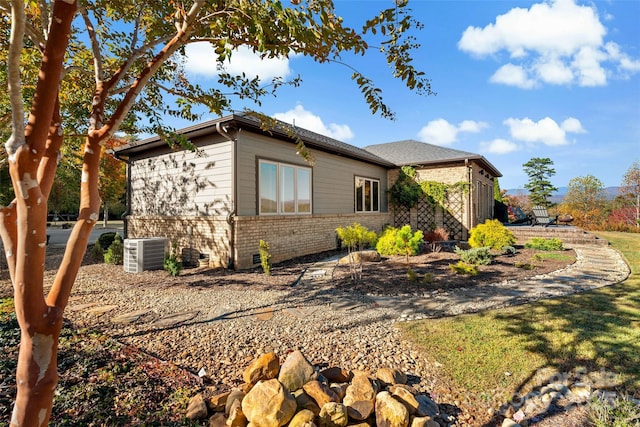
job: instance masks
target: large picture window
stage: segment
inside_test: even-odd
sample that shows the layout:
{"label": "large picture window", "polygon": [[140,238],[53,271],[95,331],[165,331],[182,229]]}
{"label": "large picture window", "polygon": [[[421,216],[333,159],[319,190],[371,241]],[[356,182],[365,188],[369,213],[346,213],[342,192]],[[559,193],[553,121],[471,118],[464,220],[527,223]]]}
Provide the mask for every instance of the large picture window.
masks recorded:
{"label": "large picture window", "polygon": [[355,212],[380,212],[380,184],[379,180],[361,177],[355,177]]}
{"label": "large picture window", "polygon": [[259,214],[311,214],[311,168],[263,160],[259,160]]}

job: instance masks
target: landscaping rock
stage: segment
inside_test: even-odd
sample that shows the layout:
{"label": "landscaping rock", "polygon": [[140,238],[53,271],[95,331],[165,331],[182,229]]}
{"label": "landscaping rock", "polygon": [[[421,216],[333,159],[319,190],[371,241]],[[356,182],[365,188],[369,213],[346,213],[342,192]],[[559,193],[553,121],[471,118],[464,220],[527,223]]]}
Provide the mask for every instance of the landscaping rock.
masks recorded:
{"label": "landscaping rock", "polygon": [[272,379],[277,377],[280,369],[280,365],[279,360],[275,353],[271,352],[263,355],[253,361],[243,372],[243,380],[248,384],[254,385],[259,381]]}
{"label": "landscaping rock", "polygon": [[348,370],[338,367],[332,367],[323,370],[319,373],[330,382],[337,383],[346,383],[352,380],[353,374]]}
{"label": "landscaping rock", "polygon": [[321,409],[326,403],[331,402],[337,402],[339,399],[336,393],[332,390],[327,385],[320,382],[316,380],[314,380],[307,383],[303,386],[303,390],[315,401]]}
{"label": "landscaping rock", "polygon": [[319,416],[319,427],[343,427],[347,426],[349,417],[348,418],[347,409],[343,404],[336,402],[329,402],[321,408]]}
{"label": "landscaping rock", "polygon": [[296,413],[295,415],[289,423],[288,427],[317,427],[314,421],[316,416],[315,413],[307,409],[303,409]]}
{"label": "landscaping rock", "polygon": [[405,406],[397,400],[393,398],[391,394],[385,390],[377,394],[375,404],[375,409],[376,423],[378,427],[409,427],[409,413]]}
{"label": "landscaping rock", "polygon": [[278,379],[291,393],[302,388],[305,383],[312,379],[315,372],[314,368],[299,350],[296,350],[289,354],[280,368]]}
{"label": "landscaping rock", "polygon": [[408,380],[406,375],[401,371],[397,369],[389,368],[381,368],[376,372],[376,376],[379,380],[388,385],[402,384],[406,384]]}
{"label": "landscaping rock", "polygon": [[191,398],[188,404],[187,410],[186,417],[191,420],[204,419],[208,416],[208,409],[205,401],[203,395],[200,393]]}
{"label": "landscaping rock", "polygon": [[[193,419],[203,419],[209,416],[208,427],[280,427],[285,425],[292,427],[439,427],[434,419],[439,413],[438,406],[427,395],[417,395],[418,391],[412,386],[401,384],[388,385],[388,381],[406,381],[406,374],[398,369],[379,369],[377,375],[384,380],[376,379],[364,370],[347,371],[340,368],[327,368],[318,376],[315,369],[300,351],[291,353],[280,369],[280,375],[294,386],[307,379],[301,388],[291,393],[285,384],[275,378],[260,380],[252,384],[254,378],[264,375],[271,376],[276,372],[274,361],[279,359],[274,353],[268,353],[252,361],[242,373],[245,383],[243,388],[221,393],[213,387],[193,397],[189,403],[188,414]],[[328,378],[347,381],[329,385]]]}
{"label": "landscaping rock", "polygon": [[252,426],[259,427],[279,427],[284,425],[292,419],[296,410],[296,403],[295,399],[286,388],[277,379],[272,379],[265,381],[260,381],[250,390],[242,401],[242,411]]}
{"label": "landscaping rock", "polygon": [[350,385],[348,387],[343,402],[347,408],[350,417],[356,420],[365,420],[373,412],[376,393],[366,373],[357,370],[354,374]]}

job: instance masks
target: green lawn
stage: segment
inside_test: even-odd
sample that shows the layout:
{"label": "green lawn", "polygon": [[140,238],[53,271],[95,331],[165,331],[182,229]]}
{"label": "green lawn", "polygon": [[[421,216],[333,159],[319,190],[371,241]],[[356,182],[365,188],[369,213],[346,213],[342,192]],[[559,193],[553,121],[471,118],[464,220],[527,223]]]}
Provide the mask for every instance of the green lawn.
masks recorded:
{"label": "green lawn", "polygon": [[524,392],[551,380],[553,376],[571,374],[580,376],[583,371],[616,374],[609,380],[614,381],[619,390],[631,394],[640,395],[640,234],[605,232],[597,234],[611,242],[612,246],[623,254],[632,269],[632,275],[623,283],[576,295],[543,301],[522,306],[451,318],[406,323],[402,325],[407,338],[418,344],[433,361],[442,364],[443,373],[459,392],[493,400]]}

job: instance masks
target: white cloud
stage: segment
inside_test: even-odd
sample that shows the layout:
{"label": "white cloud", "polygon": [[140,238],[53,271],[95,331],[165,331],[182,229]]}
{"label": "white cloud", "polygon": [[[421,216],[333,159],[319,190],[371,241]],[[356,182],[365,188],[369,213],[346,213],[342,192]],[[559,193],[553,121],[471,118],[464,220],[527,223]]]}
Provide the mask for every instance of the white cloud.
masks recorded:
{"label": "white cloud", "polygon": [[320,117],[307,110],[301,105],[296,105],[295,108],[282,113],[277,113],[273,114],[274,118],[317,133],[336,139],[344,142],[353,139],[354,135],[349,126],[344,124],[329,123],[327,126]]}
{"label": "white cloud", "polygon": [[436,145],[444,146],[449,145],[456,141],[457,137],[460,132],[477,133],[488,126],[488,124],[484,122],[478,122],[470,120],[463,121],[457,126],[448,122],[447,120],[441,118],[430,121],[418,133],[418,140]]}
{"label": "white cloud", "polygon": [[640,71],[640,64],[629,67],[635,60],[620,52],[618,46],[612,50],[604,40],[608,29],[603,25],[594,5],[577,5],[574,0],[550,0],[532,5],[529,9],[516,7],[501,15],[497,16],[495,22],[482,27],[467,27],[458,43],[458,49],[479,57],[494,56],[503,51],[509,55],[511,63],[501,66],[491,78],[492,82],[530,89],[542,83],[555,84],[577,84],[581,86],[601,86],[607,84],[607,78],[614,74],[615,69],[606,70],[612,63],[621,72],[628,74]]}
{"label": "white cloud", "polygon": [[503,139],[499,138],[492,141],[484,142],[480,144],[481,149],[485,152],[493,154],[507,154],[518,150],[519,149],[518,145],[510,141]]}
{"label": "white cloud", "polygon": [[512,138],[522,141],[533,143],[540,142],[549,146],[557,146],[569,144],[567,137],[567,133],[586,133],[579,120],[571,117],[562,122],[562,125],[557,125],[559,124],[548,116],[536,122],[528,118],[521,119],[509,118],[503,122],[509,127]]}
{"label": "white cloud", "polygon": [[529,78],[526,71],[523,67],[509,63],[504,65],[496,71],[490,79],[491,82],[504,84],[519,87],[523,89],[530,89],[536,86],[535,80]]}
{"label": "white cloud", "polygon": [[[270,58],[261,59],[259,55],[254,53],[248,47],[242,46],[232,52],[231,58],[224,63],[225,70],[231,74],[236,75],[240,75],[244,72],[250,78],[257,76],[262,80],[268,80],[275,77],[286,77],[291,74],[288,58]],[[207,42],[199,42],[186,45],[186,58],[185,68],[188,73],[197,76],[212,77],[218,75],[218,67],[217,56],[212,46]]]}
{"label": "white cloud", "polygon": [[572,133],[586,133],[586,131],[582,126],[581,122],[577,119],[572,117],[566,119],[562,122],[561,127],[564,131]]}

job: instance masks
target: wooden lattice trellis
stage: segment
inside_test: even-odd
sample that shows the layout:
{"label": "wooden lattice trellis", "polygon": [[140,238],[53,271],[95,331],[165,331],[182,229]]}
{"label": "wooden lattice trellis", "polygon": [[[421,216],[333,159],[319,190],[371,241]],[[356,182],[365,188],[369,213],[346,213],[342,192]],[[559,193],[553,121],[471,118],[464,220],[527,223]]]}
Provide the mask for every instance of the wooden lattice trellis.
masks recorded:
{"label": "wooden lattice trellis", "polygon": [[429,231],[435,228],[436,224],[436,205],[432,203],[428,198],[422,197],[419,201],[416,208],[417,210],[417,229],[421,230],[425,232]]}
{"label": "wooden lattice trellis", "polygon": [[410,209],[406,207],[402,206],[394,206],[394,227],[401,227],[407,224],[410,224]]}
{"label": "wooden lattice trellis", "polygon": [[464,191],[448,191],[446,197],[444,206],[443,225],[449,234],[449,239],[459,240],[463,240],[463,224],[464,202]]}

